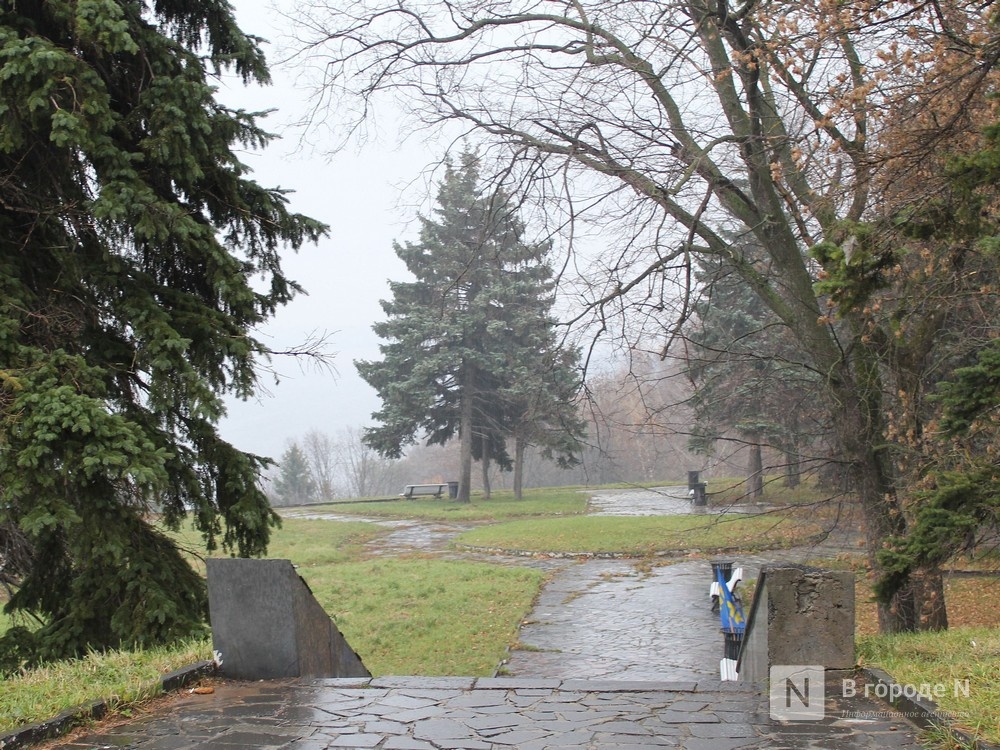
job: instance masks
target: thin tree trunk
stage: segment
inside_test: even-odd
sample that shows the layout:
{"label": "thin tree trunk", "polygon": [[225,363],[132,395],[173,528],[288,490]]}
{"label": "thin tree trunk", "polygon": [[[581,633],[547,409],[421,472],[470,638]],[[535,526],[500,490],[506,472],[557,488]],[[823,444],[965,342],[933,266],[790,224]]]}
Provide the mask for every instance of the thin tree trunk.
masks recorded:
{"label": "thin tree trunk", "polygon": [[748,437],[751,441],[747,472],[748,492],[753,499],[758,499],[764,495],[762,452],[758,433],[753,433]]}
{"label": "thin tree trunk", "polygon": [[[467,503],[471,502],[471,482],[473,455],[472,449],[473,395],[470,382],[465,382],[461,398],[460,415],[460,472],[458,493],[456,498],[458,502]],[[467,374],[463,380],[467,381],[471,379]]]}
{"label": "thin tree trunk", "polygon": [[489,500],[491,497],[491,490],[490,473],[491,463],[488,442],[484,440],[483,456],[481,461],[482,473],[482,483],[484,499]]}
{"label": "thin tree trunk", "polygon": [[799,457],[797,453],[786,453],[786,460],[785,475],[783,483],[786,488],[793,489],[799,486],[801,482],[801,473],[799,461]]}
{"label": "thin tree trunk", "polygon": [[524,460],[526,449],[526,442],[522,436],[515,436],[515,451],[514,464],[513,485],[514,497],[518,500],[522,499],[522,488]]}
{"label": "thin tree trunk", "polygon": [[[791,489],[799,486],[801,479],[801,460],[799,452],[798,438],[798,434],[793,434],[788,439],[787,445],[784,447],[785,467],[784,478],[783,483],[785,487]],[[797,429],[797,425],[793,426]]]}

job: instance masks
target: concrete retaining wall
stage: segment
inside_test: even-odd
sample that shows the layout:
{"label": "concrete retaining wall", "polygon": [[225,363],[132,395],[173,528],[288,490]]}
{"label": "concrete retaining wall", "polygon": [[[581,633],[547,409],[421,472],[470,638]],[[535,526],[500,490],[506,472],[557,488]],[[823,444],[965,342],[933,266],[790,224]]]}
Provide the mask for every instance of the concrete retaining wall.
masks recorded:
{"label": "concrete retaining wall", "polygon": [[272,679],[290,677],[369,677],[370,673],[288,560],[233,559],[207,559],[207,576],[213,647],[222,657],[221,673],[225,676],[240,679]]}
{"label": "concrete retaining wall", "polygon": [[739,682],[767,682],[771,665],[820,665],[828,669],[850,669],[855,665],[854,642],[855,614],[854,575],[850,572],[822,570],[810,567],[783,563],[762,567],[748,619],[738,666]]}

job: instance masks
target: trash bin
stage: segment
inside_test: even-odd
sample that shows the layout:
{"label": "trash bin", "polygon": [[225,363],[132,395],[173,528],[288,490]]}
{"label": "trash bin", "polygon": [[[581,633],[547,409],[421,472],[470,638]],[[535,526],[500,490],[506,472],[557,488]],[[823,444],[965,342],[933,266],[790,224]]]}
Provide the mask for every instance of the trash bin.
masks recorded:
{"label": "trash bin", "polygon": [[700,478],[700,472],[698,471],[690,470],[687,472],[688,476],[688,486],[689,490],[693,490],[699,482]]}
{"label": "trash bin", "polygon": [[729,631],[723,630],[724,642],[724,658],[728,659],[737,660],[741,649],[744,633],[744,631]]}
{"label": "trash bin", "polygon": [[455,481],[447,481],[448,487],[448,493],[450,499],[457,499],[458,495],[459,482]]}
{"label": "trash bin", "polygon": [[713,577],[712,581],[718,581],[720,570],[722,573],[722,577],[724,581],[728,582],[732,574],[734,563],[730,561],[712,561],[711,563]]}
{"label": "trash bin", "polygon": [[706,483],[696,483],[693,488],[692,503],[696,506],[706,506],[707,502]]}

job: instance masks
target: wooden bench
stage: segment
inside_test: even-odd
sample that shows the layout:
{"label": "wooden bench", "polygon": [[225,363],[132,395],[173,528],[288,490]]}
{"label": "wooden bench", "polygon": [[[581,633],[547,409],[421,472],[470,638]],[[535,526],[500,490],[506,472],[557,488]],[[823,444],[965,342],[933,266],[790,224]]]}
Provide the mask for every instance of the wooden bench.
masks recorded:
{"label": "wooden bench", "polygon": [[431,496],[439,498],[448,491],[449,483],[440,483],[438,484],[416,484],[406,485],[399,497],[410,498],[421,496]]}

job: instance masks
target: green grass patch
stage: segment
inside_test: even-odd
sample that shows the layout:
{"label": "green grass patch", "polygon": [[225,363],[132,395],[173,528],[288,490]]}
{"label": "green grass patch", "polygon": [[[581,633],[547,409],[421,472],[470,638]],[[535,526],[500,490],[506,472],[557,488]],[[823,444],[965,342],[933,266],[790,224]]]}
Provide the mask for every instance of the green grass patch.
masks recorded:
{"label": "green grass patch", "polygon": [[156,695],[160,692],[159,676],[174,670],[211,657],[210,641],[205,639],[191,641],[174,647],[125,652],[92,653],[80,659],[58,662],[26,672],[18,677],[5,680],[0,695],[0,732],[13,729],[21,725],[50,719],[65,710],[99,699],[105,699],[111,709],[120,713],[127,710],[129,706]]}
{"label": "green grass patch", "polygon": [[284,519],[281,528],[274,531],[268,553],[269,558],[286,558],[303,567],[335,564],[356,559],[361,552],[364,544],[388,532],[387,528],[366,522],[295,519]]}
{"label": "green grass patch", "polygon": [[[374,675],[491,675],[504,656],[543,581],[543,573],[532,569],[423,559],[376,559],[363,562],[303,565],[299,569],[316,596]],[[212,656],[210,642],[207,638],[170,648],[90,654],[82,659],[54,663],[5,680],[0,695],[0,731],[51,718],[64,710],[102,698],[117,712],[159,693],[159,675]],[[338,526],[336,522],[318,521],[312,523]],[[299,559],[313,559],[317,554],[309,553]]]}
{"label": "green grass patch", "polygon": [[[280,528],[272,530],[272,537],[267,557],[278,559],[289,559],[296,565],[307,567],[335,564],[355,559],[361,554],[364,544],[386,533],[387,529],[371,523],[360,521],[338,521],[292,518],[283,520]],[[182,548],[189,553],[196,568],[204,575],[202,560],[205,556],[221,556],[220,550],[206,553],[201,535],[188,523],[178,533],[172,533]]]}
{"label": "green grass patch", "polygon": [[[933,699],[943,711],[955,717],[955,724],[984,740],[993,743],[1000,743],[1000,724],[996,721],[1000,713],[1000,628],[954,628],[947,631],[865,636],[857,640],[858,659],[864,665],[877,667],[889,673],[901,685],[943,685],[942,695]],[[956,681],[962,687],[968,679],[968,696],[955,688]]]}
{"label": "green grass patch", "polygon": [[820,530],[815,524],[780,515],[770,514],[754,516],[726,515],[655,516],[643,517],[589,516],[513,521],[474,529],[457,536],[454,543],[467,546],[532,552],[585,553],[614,553],[640,556],[666,552],[739,548],[746,551],[789,546],[802,542]]}
{"label": "green grass patch", "polygon": [[522,500],[516,500],[510,491],[494,492],[490,500],[486,500],[479,496],[473,496],[468,504],[445,498],[423,498],[375,503],[343,503],[313,506],[296,510],[307,512],[346,513],[378,517],[449,521],[498,521],[515,518],[533,518],[551,516],[579,515],[586,512],[590,491],[577,488],[546,488],[524,492]]}
{"label": "green grass patch", "polygon": [[529,609],[543,581],[543,573],[533,569],[475,563],[402,558],[380,559],[317,568],[302,572],[311,589],[373,675],[445,675],[491,676],[516,636],[518,625]]}

